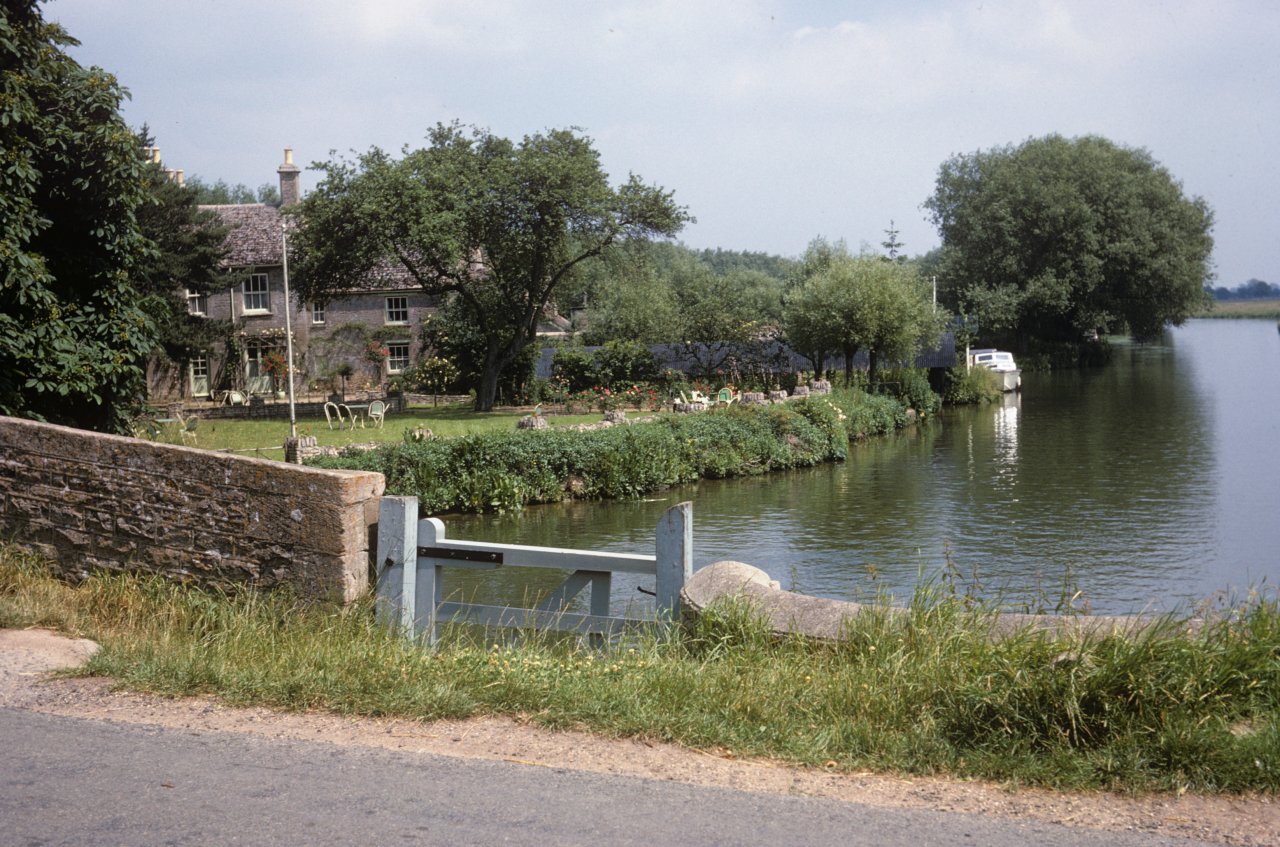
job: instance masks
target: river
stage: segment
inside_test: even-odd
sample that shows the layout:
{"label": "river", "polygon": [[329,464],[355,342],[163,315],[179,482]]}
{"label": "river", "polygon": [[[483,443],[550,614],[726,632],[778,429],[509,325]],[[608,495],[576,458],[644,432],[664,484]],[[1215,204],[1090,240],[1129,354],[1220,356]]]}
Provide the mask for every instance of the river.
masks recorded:
{"label": "river", "polygon": [[[1280,575],[1280,335],[1272,320],[1197,320],[1167,333],[1160,344],[1135,345],[1116,339],[1114,361],[1104,369],[1025,374],[1022,391],[997,405],[956,409],[908,431],[854,446],[844,463],[741,480],[713,481],[661,493],[643,502],[581,503],[534,507],[514,516],[448,517],[449,536],[511,543],[650,552],[658,514],[681,499],[694,502],[695,567],[728,558],[762,567],[786,588],[838,599],[868,599],[880,591],[907,598],[922,579],[1020,607],[1052,609],[1066,595],[1093,612],[1186,611],[1201,602],[1241,598],[1251,588],[1273,588]],[[615,609],[642,598],[634,582],[615,582]],[[482,593],[509,596],[517,590],[502,574],[490,574]]]}

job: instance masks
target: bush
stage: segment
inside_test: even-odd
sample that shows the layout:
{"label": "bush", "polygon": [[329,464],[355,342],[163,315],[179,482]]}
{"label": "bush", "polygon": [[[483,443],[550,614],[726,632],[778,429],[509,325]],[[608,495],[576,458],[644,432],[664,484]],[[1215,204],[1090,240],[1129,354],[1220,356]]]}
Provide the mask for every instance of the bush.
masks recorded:
{"label": "bush", "polygon": [[961,364],[947,370],[943,398],[943,402],[949,405],[964,405],[993,402],[1001,396],[1000,379],[995,372],[983,367],[967,368]]}
{"label": "bush", "polygon": [[463,511],[509,511],[527,504],[575,499],[632,498],[669,486],[709,478],[749,475],[846,458],[849,439],[891,430],[905,423],[905,408],[894,398],[840,394],[766,407],[729,406],[694,415],[665,418],[655,423],[588,431],[552,430],[478,434],[459,438],[384,445],[375,450],[312,460],[316,466],[377,471],[385,476],[387,494],[417,496],[423,514]]}
{"label": "bush", "polygon": [[611,340],[596,350],[593,356],[593,366],[596,382],[605,387],[616,387],[622,384],[648,382],[656,379],[658,375],[656,360],[648,347],[637,342],[624,340]]}
{"label": "bush", "polygon": [[941,408],[942,398],[932,390],[925,372],[919,369],[908,369],[904,368],[886,374],[885,381],[898,384],[897,396],[909,407],[916,410],[920,416],[927,416],[934,414]]}

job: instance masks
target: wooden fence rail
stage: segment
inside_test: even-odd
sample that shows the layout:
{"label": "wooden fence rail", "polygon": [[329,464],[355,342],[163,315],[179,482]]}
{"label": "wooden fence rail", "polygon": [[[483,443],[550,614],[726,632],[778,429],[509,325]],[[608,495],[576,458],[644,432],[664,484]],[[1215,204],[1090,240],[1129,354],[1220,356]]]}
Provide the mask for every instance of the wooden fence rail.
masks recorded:
{"label": "wooden fence rail", "polygon": [[[416,497],[385,497],[381,500],[377,541],[377,598],[379,618],[401,629],[408,636],[434,643],[437,623],[460,622],[497,627],[549,629],[608,636],[629,628],[652,624],[651,620],[609,615],[613,573],[647,574],[655,576],[655,609],[658,622],[670,621],[678,611],[680,592],[692,572],[692,505],[686,501],[663,512],[656,528],[655,555],[617,553],[491,543],[446,538],[445,524],[437,518],[419,519]],[[564,583],[532,608],[487,605],[446,600],[445,568],[492,569],[508,567],[544,568],[571,571]],[[566,611],[571,601],[589,587],[589,613]]]}

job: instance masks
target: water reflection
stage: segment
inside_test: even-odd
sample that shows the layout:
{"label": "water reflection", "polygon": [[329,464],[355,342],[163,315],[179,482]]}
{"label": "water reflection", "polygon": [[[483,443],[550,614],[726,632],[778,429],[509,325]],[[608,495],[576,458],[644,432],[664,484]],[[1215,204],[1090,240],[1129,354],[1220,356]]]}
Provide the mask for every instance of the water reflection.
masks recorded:
{"label": "water reflection", "polygon": [[[686,498],[694,501],[696,567],[729,557],[760,566],[788,587],[835,598],[866,597],[885,584],[907,594],[920,578],[934,578],[945,569],[977,577],[986,592],[1017,600],[1040,594],[1056,597],[1063,585],[1079,585],[1096,611],[1121,612],[1191,603],[1216,591],[1276,578],[1280,525],[1272,513],[1280,499],[1280,381],[1275,368],[1234,370],[1223,360],[1276,362],[1280,339],[1266,322],[1265,342],[1235,321],[1193,322],[1156,345],[1121,345],[1111,367],[1095,371],[1026,375],[1022,394],[995,406],[958,410],[918,428],[856,446],[843,464],[749,479],[705,483],[664,493],[646,502],[535,507],[515,516],[449,519],[451,535],[517,543],[649,552],[660,511]],[[619,603],[637,599],[643,579],[617,585]]]}

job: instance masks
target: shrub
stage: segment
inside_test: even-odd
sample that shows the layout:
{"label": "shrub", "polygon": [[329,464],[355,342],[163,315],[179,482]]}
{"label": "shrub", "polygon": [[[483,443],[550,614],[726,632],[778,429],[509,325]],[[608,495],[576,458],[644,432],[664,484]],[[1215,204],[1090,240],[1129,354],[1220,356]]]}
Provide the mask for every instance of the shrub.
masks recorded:
{"label": "shrub", "polygon": [[991,402],[1000,398],[1001,391],[998,374],[983,367],[967,368],[961,364],[946,371],[946,382],[942,401],[949,405],[964,405]]}
{"label": "shrub", "polygon": [[893,398],[845,393],[768,407],[729,406],[694,415],[665,418],[655,423],[586,431],[556,430],[507,432],[383,445],[375,450],[312,460],[318,466],[376,471],[385,475],[388,494],[418,496],[423,514],[457,511],[509,511],[527,504],[574,499],[631,498],[672,485],[710,478],[750,475],[846,458],[849,439],[890,430],[905,423],[904,407]]}
{"label": "shrub", "polygon": [[607,387],[614,387],[624,384],[647,382],[657,378],[658,372],[656,361],[648,347],[635,341],[623,340],[611,340],[596,350],[593,356],[593,366],[596,382]]}

